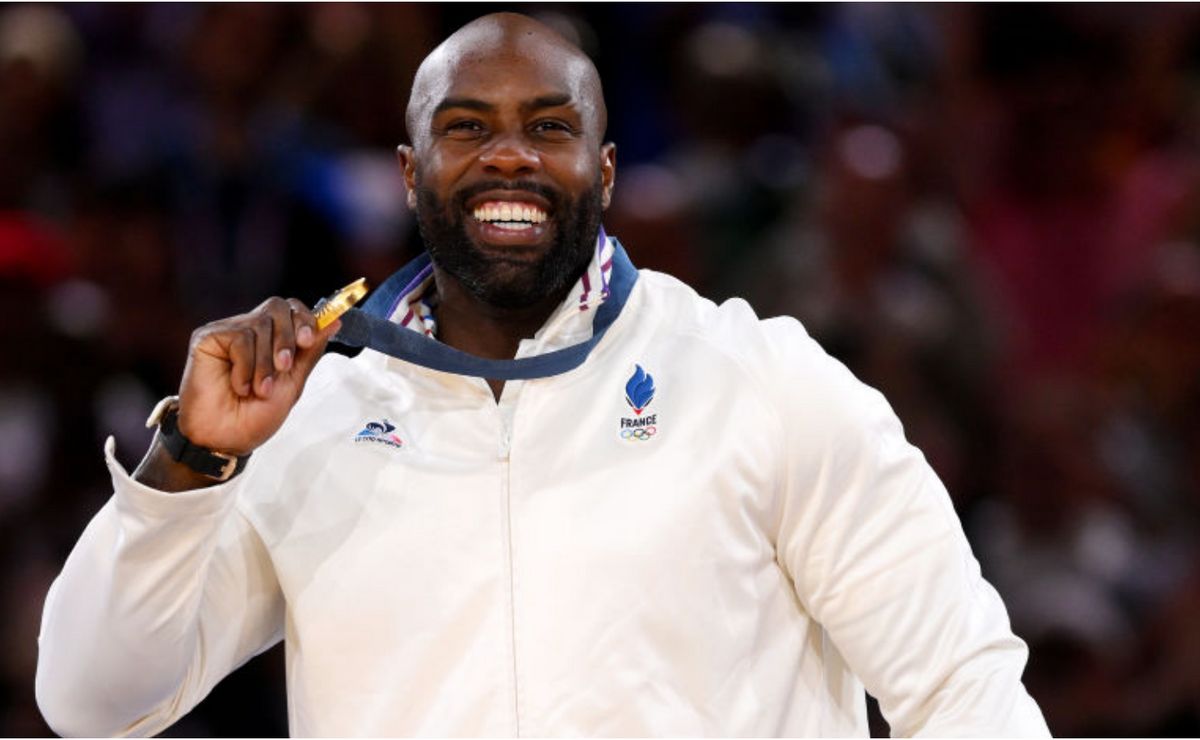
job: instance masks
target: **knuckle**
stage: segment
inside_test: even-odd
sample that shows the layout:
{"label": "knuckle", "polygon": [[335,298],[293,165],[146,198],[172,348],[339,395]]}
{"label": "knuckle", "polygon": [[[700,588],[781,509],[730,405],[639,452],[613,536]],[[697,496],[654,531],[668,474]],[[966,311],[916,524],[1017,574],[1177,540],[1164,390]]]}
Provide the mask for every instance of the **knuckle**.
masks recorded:
{"label": "knuckle", "polygon": [[189,339],[189,347],[194,348],[202,342],[209,334],[209,332],[206,326],[195,328],[192,332]]}
{"label": "knuckle", "polygon": [[189,340],[189,348],[193,350],[203,343],[211,338],[218,337],[222,334],[230,331],[229,319],[215,321],[209,322],[194,329],[191,334]]}

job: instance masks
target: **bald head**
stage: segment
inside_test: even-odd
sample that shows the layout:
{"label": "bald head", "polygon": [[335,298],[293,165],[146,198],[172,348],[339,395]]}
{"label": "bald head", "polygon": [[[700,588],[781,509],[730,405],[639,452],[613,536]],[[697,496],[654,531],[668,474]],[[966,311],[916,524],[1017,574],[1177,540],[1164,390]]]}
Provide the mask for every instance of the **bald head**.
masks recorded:
{"label": "bald head", "polygon": [[510,75],[533,76],[543,83],[549,93],[558,92],[570,96],[583,115],[588,132],[598,143],[603,137],[607,124],[607,114],[599,75],[592,61],[576,46],[550,27],[527,16],[514,13],[496,13],[481,17],[465,25],[449,37],[424,59],[416,74],[406,112],[406,125],[413,144],[419,148],[431,117],[440,105],[453,98],[457,81],[484,71],[496,76]]}

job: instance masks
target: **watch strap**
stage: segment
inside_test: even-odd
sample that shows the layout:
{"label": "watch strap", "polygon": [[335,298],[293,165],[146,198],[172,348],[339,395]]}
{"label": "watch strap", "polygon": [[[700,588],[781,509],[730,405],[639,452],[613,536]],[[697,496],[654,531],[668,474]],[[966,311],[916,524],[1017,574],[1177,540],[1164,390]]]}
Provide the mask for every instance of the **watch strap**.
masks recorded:
{"label": "watch strap", "polygon": [[240,456],[214,451],[191,442],[178,428],[178,399],[169,399],[175,401],[155,410],[150,418],[158,418],[158,436],[161,443],[173,460],[181,463],[198,473],[219,482],[230,480],[245,468],[250,454]]}

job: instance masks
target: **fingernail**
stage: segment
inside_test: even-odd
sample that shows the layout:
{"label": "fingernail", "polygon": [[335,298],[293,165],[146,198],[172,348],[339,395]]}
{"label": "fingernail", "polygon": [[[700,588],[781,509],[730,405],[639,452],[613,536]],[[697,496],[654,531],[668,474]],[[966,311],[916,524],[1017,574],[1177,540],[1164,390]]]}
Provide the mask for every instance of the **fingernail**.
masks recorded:
{"label": "fingernail", "polygon": [[276,356],[276,368],[281,371],[286,371],[290,368],[292,361],[292,351],[289,349],[281,349]]}
{"label": "fingernail", "polygon": [[311,328],[307,326],[303,326],[298,330],[297,337],[298,341],[304,344],[310,344],[313,340],[314,336]]}
{"label": "fingernail", "polygon": [[264,397],[269,396],[273,387],[273,377],[269,376],[261,381],[260,389],[261,387],[260,395]]}

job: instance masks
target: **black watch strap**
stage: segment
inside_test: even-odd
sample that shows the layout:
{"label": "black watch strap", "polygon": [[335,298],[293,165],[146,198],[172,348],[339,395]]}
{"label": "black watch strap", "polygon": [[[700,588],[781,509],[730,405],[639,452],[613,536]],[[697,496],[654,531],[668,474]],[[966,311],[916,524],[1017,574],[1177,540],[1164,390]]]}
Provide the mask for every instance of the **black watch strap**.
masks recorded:
{"label": "black watch strap", "polygon": [[178,406],[168,406],[160,416],[158,436],[162,444],[172,458],[196,472],[220,482],[231,479],[245,468],[250,455],[237,456],[218,452],[194,444],[178,429]]}

